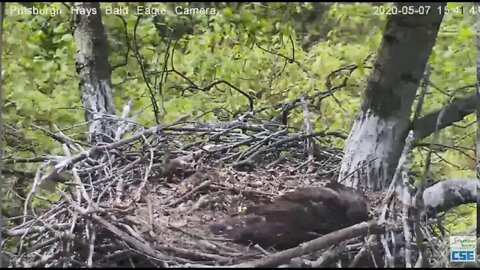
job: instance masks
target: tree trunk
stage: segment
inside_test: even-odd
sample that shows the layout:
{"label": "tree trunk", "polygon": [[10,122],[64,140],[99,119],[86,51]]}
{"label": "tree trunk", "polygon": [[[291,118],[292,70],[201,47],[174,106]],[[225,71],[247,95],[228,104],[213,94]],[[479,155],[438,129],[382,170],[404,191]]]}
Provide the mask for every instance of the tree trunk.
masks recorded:
{"label": "tree trunk", "polygon": [[[343,158],[340,171],[340,179],[345,185],[354,187],[365,186],[374,190],[381,190],[388,184],[393,175],[404,145],[405,138],[411,126],[410,115],[413,102],[429,56],[433,47],[443,16],[438,12],[438,8],[446,3],[430,3],[430,15],[395,15],[389,17],[373,72],[369,80],[360,112],[357,116],[345,145]],[[395,3],[399,10],[405,7],[422,5],[411,3]]]}
{"label": "tree trunk", "polygon": [[89,122],[89,141],[93,144],[101,142],[111,142],[113,137],[113,129],[107,116],[115,113],[114,108],[111,85],[111,67],[108,61],[108,46],[102,22],[99,3],[89,2],[76,2],[73,8],[77,11],[74,15],[74,30],[73,34],[77,47],[77,57],[76,68],[80,78],[80,86],[82,98],[82,103],[84,107],[86,120]]}

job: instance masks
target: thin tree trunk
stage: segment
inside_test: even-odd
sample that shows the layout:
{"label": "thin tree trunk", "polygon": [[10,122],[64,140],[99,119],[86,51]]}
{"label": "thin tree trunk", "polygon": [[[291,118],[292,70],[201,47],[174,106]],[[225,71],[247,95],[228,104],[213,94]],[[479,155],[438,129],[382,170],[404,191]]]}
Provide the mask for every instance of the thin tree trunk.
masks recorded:
{"label": "thin tree trunk", "polygon": [[112,94],[111,79],[111,67],[108,60],[108,46],[102,22],[99,3],[91,2],[75,2],[73,7],[78,10],[82,9],[90,12],[90,15],[83,15],[79,12],[74,15],[74,30],[73,34],[77,47],[77,61],[76,66],[80,79],[80,86],[82,98],[82,103],[84,107],[86,120],[89,122],[89,140],[91,143],[108,142],[112,141],[113,129],[107,116],[115,113]]}
{"label": "thin tree trunk", "polygon": [[[366,186],[374,190],[381,190],[388,185],[394,173],[403,148],[406,136],[411,126],[410,116],[413,102],[429,56],[436,39],[443,16],[437,11],[439,6],[445,5],[445,3],[429,3],[431,9],[429,15],[400,15],[390,16],[387,23],[379,53],[366,89],[361,109],[354,123],[344,149],[345,154],[341,164],[340,179],[345,185],[355,187]],[[417,3],[396,3],[399,10],[403,7],[425,5]]]}

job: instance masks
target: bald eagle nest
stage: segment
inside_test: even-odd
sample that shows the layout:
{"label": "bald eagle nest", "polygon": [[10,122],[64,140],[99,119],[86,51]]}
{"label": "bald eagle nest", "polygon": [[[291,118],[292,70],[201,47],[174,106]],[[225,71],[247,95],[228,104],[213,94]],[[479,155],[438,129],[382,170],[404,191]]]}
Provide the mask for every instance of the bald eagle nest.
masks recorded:
{"label": "bald eagle nest", "polygon": [[[3,232],[4,241],[2,249],[10,267],[131,267],[286,266],[310,267],[333,266],[403,265],[405,260],[405,244],[402,237],[402,224],[393,214],[378,222],[379,208],[378,203],[386,194],[367,194],[368,212],[361,212],[361,219],[351,220],[340,212],[349,209],[343,193],[308,193],[309,188],[327,189],[328,182],[337,178],[342,151],[328,145],[332,137],[343,137],[335,132],[304,133],[278,126],[274,127],[257,122],[237,121],[226,123],[192,123],[183,118],[170,124],[146,129],[138,126],[115,141],[86,148],[59,131],[55,136],[63,138],[65,156],[46,156],[43,165],[52,165],[55,169],[49,172],[39,169],[32,189],[25,202],[24,215],[21,219],[9,220]],[[288,241],[286,246],[264,245],[245,234],[238,238],[220,231],[259,223],[269,225],[261,227],[263,236]],[[51,193],[44,188],[49,174],[66,173],[66,182],[57,184]],[[439,241],[430,241],[428,252],[436,252],[444,245]],[[411,243],[409,259],[418,258],[419,247]],[[289,198],[290,202],[275,204],[280,195]],[[242,219],[254,207],[254,219]],[[424,230],[424,238],[439,239],[429,234],[433,230]],[[305,189],[299,193],[288,193],[300,187]]]}

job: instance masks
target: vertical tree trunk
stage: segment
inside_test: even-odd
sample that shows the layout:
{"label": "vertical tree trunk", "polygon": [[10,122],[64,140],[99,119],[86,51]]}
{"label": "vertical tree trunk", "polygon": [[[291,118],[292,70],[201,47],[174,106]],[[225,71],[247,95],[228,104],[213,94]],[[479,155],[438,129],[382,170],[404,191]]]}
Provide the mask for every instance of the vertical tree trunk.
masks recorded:
{"label": "vertical tree trunk", "polygon": [[[82,103],[84,107],[86,120],[89,121],[89,142],[94,143],[103,142],[112,140],[113,130],[110,123],[104,115],[115,114],[111,86],[111,67],[108,61],[108,46],[102,22],[99,3],[92,2],[75,2],[74,7],[78,12],[74,13],[74,30],[73,34],[77,47],[77,61],[76,66],[80,79],[80,86],[82,98]],[[81,10],[90,12],[90,15],[79,12]]]}
{"label": "vertical tree trunk", "polygon": [[[373,72],[368,83],[360,111],[355,120],[344,149],[344,157],[342,161],[340,172],[340,179],[345,185],[354,187],[365,186],[374,190],[382,190],[389,182],[393,175],[404,145],[404,141],[411,126],[410,116],[413,102],[429,56],[436,39],[443,15],[438,12],[438,8],[446,3],[429,3],[430,11],[428,15],[393,15],[389,17]],[[416,3],[395,3],[399,10],[413,6],[428,5]]]}

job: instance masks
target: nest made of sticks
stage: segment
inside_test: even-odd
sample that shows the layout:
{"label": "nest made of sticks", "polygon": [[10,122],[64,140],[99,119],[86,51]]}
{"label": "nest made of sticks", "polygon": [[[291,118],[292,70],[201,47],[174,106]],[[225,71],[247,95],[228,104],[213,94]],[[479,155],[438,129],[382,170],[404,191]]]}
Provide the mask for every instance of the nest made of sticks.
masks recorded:
{"label": "nest made of sticks", "polygon": [[[56,135],[65,137],[65,155],[46,162],[56,164],[55,169],[70,173],[71,181],[56,190],[62,197],[57,201],[48,203],[52,207],[40,213],[29,205],[30,198],[45,199],[36,193],[43,178],[37,173],[34,187],[25,205],[25,217],[22,223],[6,231],[7,241],[20,238],[16,255],[11,254],[11,265],[27,267],[69,267],[92,266],[100,267],[149,266],[179,266],[189,264],[220,265],[234,264],[260,257],[266,252],[259,249],[251,249],[231,243],[223,239],[213,239],[206,226],[212,222],[230,214],[241,211],[245,204],[269,200],[283,191],[303,185],[320,184],[318,177],[330,178],[336,174],[341,157],[340,149],[324,147],[315,149],[315,158],[306,163],[305,140],[330,135],[326,133],[309,134],[290,133],[285,129],[272,130],[261,124],[244,123],[208,124],[191,123],[181,120],[171,124],[137,131],[128,138],[108,144],[85,149],[74,143],[63,132]],[[71,149],[78,150],[71,154]]]}
{"label": "nest made of sticks", "polygon": [[[290,266],[315,267],[330,265],[338,261],[359,263],[360,253],[365,253],[364,237],[368,234],[399,230],[385,223],[369,222],[335,232],[298,248],[277,253],[265,250],[258,246],[246,247],[209,234],[208,225],[227,216],[241,213],[246,205],[268,201],[287,190],[303,186],[321,185],[327,180],[337,177],[342,154],[340,149],[324,146],[320,139],[339,135],[334,132],[302,132],[245,121],[235,121],[228,123],[191,123],[182,118],[170,124],[146,129],[137,129],[130,136],[112,143],[84,149],[60,131],[55,135],[63,137],[65,156],[52,158],[45,163],[56,163],[55,169],[70,173],[71,182],[58,186],[55,192],[62,197],[53,202],[36,194],[43,177],[37,172],[34,186],[26,201],[23,222],[3,232],[7,239],[3,242],[16,246],[16,253],[8,253],[11,267],[124,267],[249,266],[278,266],[288,262]],[[28,203],[31,198],[45,201],[50,207],[40,213]],[[382,194],[370,194],[378,201],[383,199]],[[303,259],[290,260],[299,257]]]}

